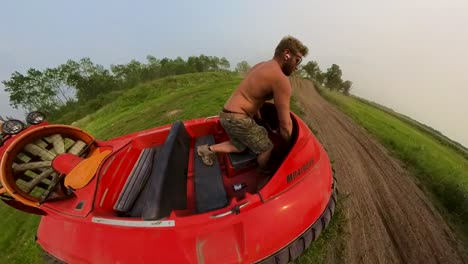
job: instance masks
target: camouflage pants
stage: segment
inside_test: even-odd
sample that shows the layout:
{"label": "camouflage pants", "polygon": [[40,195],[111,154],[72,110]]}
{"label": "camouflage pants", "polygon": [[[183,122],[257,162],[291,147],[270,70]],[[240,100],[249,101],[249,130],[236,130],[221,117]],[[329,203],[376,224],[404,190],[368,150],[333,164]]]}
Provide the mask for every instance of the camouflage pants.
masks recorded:
{"label": "camouflage pants", "polygon": [[235,147],[241,151],[243,151],[248,148],[255,153],[258,154],[265,152],[273,148],[273,145],[271,141],[268,136],[268,133],[265,128],[257,124],[253,119],[249,117],[241,118],[236,118],[235,114],[221,112],[219,115],[219,119],[221,124],[226,131],[229,137],[231,142]]}

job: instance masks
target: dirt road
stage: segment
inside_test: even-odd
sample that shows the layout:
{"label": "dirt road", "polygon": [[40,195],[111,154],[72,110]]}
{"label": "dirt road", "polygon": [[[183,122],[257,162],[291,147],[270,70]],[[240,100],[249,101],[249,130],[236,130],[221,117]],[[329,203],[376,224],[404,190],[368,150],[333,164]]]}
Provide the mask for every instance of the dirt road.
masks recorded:
{"label": "dirt road", "polygon": [[314,89],[311,81],[292,79],[294,93],[305,112],[305,119],[317,133],[317,137],[327,150],[330,157],[334,162],[342,206],[346,219],[345,230],[343,238],[344,250],[337,258],[337,249],[332,249],[327,258],[328,263],[418,263],[468,263],[468,258],[464,255],[462,247],[447,224],[415,182],[403,168],[400,162],[390,156],[386,149],[363,129],[354,123],[351,119],[324,100]]}

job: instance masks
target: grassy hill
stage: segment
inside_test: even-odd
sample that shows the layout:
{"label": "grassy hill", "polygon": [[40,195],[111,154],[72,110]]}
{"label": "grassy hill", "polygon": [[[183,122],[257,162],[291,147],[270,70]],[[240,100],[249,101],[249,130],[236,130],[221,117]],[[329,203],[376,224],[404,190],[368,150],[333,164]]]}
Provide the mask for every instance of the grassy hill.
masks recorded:
{"label": "grassy hill", "polygon": [[84,129],[100,139],[107,139],[120,135],[169,123],[178,120],[186,120],[206,116],[217,115],[229,95],[241,79],[238,75],[231,73],[216,73],[188,74],[164,78],[160,80],[146,83],[124,92],[111,103],[103,107],[98,111],[76,122],[75,125]]}

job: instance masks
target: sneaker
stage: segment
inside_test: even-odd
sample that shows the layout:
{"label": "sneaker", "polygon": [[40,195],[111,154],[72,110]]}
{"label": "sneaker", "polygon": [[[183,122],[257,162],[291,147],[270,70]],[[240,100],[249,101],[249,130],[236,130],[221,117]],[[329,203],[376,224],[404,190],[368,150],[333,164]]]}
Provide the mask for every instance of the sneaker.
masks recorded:
{"label": "sneaker", "polygon": [[214,162],[213,158],[214,160],[215,153],[208,148],[210,147],[206,144],[197,147],[197,153],[201,158],[203,163],[208,166],[212,166]]}

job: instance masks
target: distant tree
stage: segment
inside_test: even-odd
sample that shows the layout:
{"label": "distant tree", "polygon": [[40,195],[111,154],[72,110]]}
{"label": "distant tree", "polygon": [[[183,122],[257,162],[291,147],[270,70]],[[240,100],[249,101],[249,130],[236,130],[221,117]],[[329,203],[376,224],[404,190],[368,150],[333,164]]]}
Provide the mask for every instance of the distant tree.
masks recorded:
{"label": "distant tree", "polygon": [[75,87],[70,86],[67,82],[68,76],[66,70],[65,72],[61,66],[56,68],[50,68],[46,69],[43,73],[44,73],[45,77],[52,89],[57,92],[56,96],[59,101],[64,104],[73,101],[76,93]]}
{"label": "distant tree", "polygon": [[146,56],[148,63],[148,65],[160,65],[160,61],[155,57],[151,55],[147,55],[147,58]]}
{"label": "distant tree", "polygon": [[325,73],[324,73],[319,69],[316,74],[316,78],[315,79],[320,85],[324,85],[325,79],[326,78]]}
{"label": "distant tree", "polygon": [[189,56],[187,60],[187,66],[191,73],[192,72],[197,72],[198,70],[199,58],[196,56]]}
{"label": "distant tree", "polygon": [[146,81],[153,80],[159,78],[160,76],[161,67],[160,60],[159,60],[153,56],[149,55],[148,54],[147,59],[148,63],[145,68],[144,71],[142,79],[143,79]]}
{"label": "distant tree", "polygon": [[[83,58],[78,62],[70,60],[65,64],[61,65],[67,73],[67,84],[71,86],[75,87],[77,99],[82,102],[96,98],[97,95],[109,92],[118,86],[116,79],[109,70],[105,69],[102,65],[95,64],[88,58]],[[138,67],[142,64],[136,61],[129,62],[129,68],[134,67]],[[127,76],[121,78],[125,79]]]}
{"label": "distant tree", "polygon": [[220,63],[220,59],[218,57],[214,56],[207,57],[209,58],[209,65],[208,70],[211,71],[219,71],[220,69],[219,65]]}
{"label": "distant tree", "polygon": [[[135,60],[131,60],[128,64],[111,65],[111,71],[116,80],[118,80],[123,87],[132,87],[144,80],[148,80],[145,78],[150,78],[149,76],[145,76],[146,74],[146,66],[140,62]],[[101,74],[104,71],[100,70]]]}
{"label": "distant tree", "polygon": [[202,54],[198,57],[197,66],[197,71],[200,72],[205,72],[209,70],[210,66],[210,59],[209,57]]}
{"label": "distant tree", "polygon": [[31,68],[24,75],[16,71],[11,75],[10,80],[1,82],[6,86],[5,91],[10,95],[10,105],[17,109],[21,107],[29,111],[37,110],[46,111],[56,108],[66,103],[70,98],[63,92],[63,83],[62,79],[65,78],[59,70],[55,69],[48,69],[44,72]]}
{"label": "distant tree", "polygon": [[310,61],[301,68],[305,71],[307,78],[316,80],[317,79],[317,75],[322,73],[321,72],[320,69],[316,61]]}
{"label": "distant tree", "polygon": [[80,101],[84,102],[88,100],[95,99],[98,95],[105,94],[115,89],[119,86],[116,83],[114,78],[111,74],[108,69],[102,69],[102,71],[95,73],[88,78],[83,80],[77,88],[77,96]]}
{"label": "distant tree", "polygon": [[341,89],[343,94],[348,95],[349,95],[349,90],[350,92],[353,83],[351,81],[347,80],[348,81],[343,82]]}
{"label": "distant tree", "polygon": [[174,74],[177,75],[188,73],[190,72],[188,68],[188,66],[186,62],[179,56],[174,60],[170,62],[173,64],[174,64]]}
{"label": "distant tree", "polygon": [[329,68],[328,68],[326,73],[325,74],[325,86],[332,90],[339,90],[342,86],[343,81],[342,80],[342,72],[339,66],[335,64],[334,64]]}
{"label": "distant tree", "polygon": [[235,71],[241,73],[246,74],[251,68],[251,67],[248,63],[247,61],[242,61],[238,63],[235,69]]}
{"label": "distant tree", "polygon": [[161,61],[161,77],[163,77],[175,75],[175,66],[171,58],[163,58]]}
{"label": "distant tree", "polygon": [[230,68],[230,62],[224,57],[222,57],[219,62],[220,68],[220,69],[228,71]]}
{"label": "distant tree", "polygon": [[291,77],[297,77],[305,79],[309,79],[308,74],[301,68],[297,69],[299,70],[294,71],[291,75]]}

